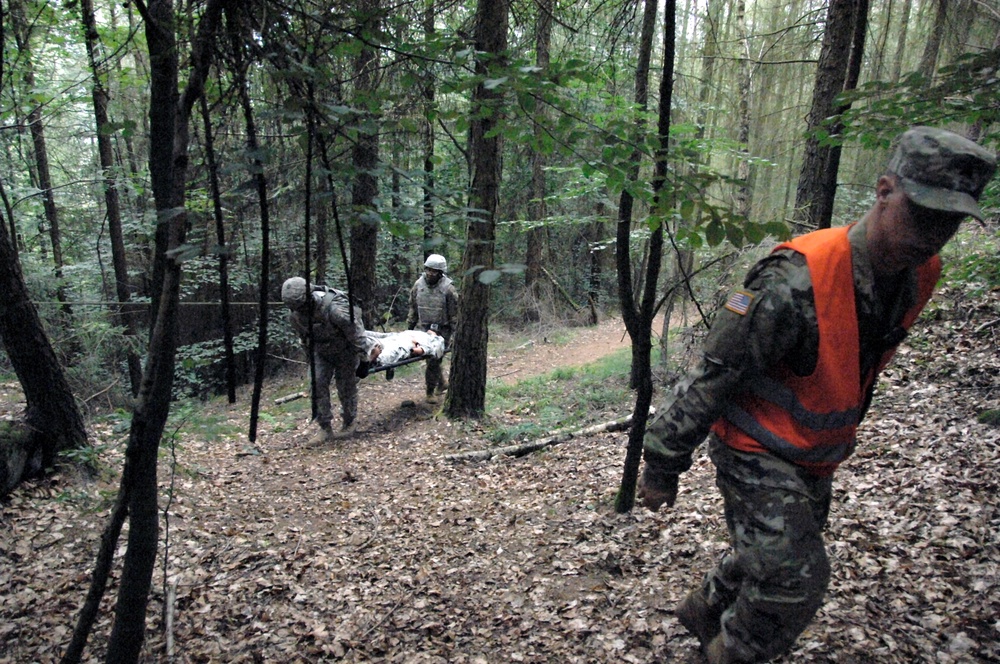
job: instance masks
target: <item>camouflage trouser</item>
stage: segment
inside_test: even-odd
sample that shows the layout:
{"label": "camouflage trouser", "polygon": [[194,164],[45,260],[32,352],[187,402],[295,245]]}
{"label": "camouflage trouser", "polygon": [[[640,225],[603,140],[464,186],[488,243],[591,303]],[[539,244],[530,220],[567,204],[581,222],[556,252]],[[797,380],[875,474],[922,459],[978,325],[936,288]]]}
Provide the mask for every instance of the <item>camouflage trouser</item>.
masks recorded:
{"label": "camouflage trouser", "polygon": [[710,455],[717,468],[717,483],[724,500],[726,520],[732,548],[705,578],[702,591],[708,605],[722,614],[721,624],[727,649],[746,661],[765,662],[789,650],[822,604],[831,572],[822,536],[831,501],[831,479],[812,476],[801,469],[772,455],[744,453],[733,450],[712,435],[710,442]]}
{"label": "camouflage trouser", "polygon": [[433,394],[435,390],[443,390],[445,383],[443,372],[443,360],[432,358],[425,360],[425,379],[426,393],[429,395]]}
{"label": "camouflage trouser", "polygon": [[330,381],[335,379],[343,426],[347,427],[356,419],[358,394],[358,380],[356,373],[360,357],[354,352],[332,352],[317,348],[315,354],[316,386],[315,404],[317,421],[321,426],[328,427],[332,421],[332,407],[330,395]]}
{"label": "camouflage trouser", "polygon": [[[443,359],[438,359],[431,357],[425,361],[425,382],[426,392],[428,396],[432,394],[437,390],[439,392],[444,390],[446,383],[443,370]],[[446,332],[442,334],[445,340],[446,347],[450,346],[450,332]],[[425,325],[420,327],[426,331],[431,328]]]}

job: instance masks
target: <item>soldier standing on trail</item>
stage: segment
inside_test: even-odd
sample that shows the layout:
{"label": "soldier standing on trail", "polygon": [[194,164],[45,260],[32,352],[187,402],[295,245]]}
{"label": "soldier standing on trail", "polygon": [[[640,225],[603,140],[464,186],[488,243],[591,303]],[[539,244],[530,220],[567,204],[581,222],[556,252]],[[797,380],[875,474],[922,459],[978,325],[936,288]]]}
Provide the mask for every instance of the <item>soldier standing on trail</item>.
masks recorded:
{"label": "soldier standing on trail", "polygon": [[[313,344],[316,392],[313,396],[315,415],[312,425],[316,428],[309,441],[310,446],[351,436],[356,430],[358,383],[357,370],[361,361],[366,358],[366,344],[361,309],[353,306],[353,322],[347,293],[322,286],[312,286],[312,327],[310,331],[308,309],[310,288],[304,278],[294,277],[284,281],[281,292],[282,301],[290,310],[289,321],[308,352],[310,337]],[[330,395],[330,380],[335,378],[342,419],[342,427],[336,434],[332,430],[332,409]]]}
{"label": "soldier standing on trail", "polygon": [[692,452],[707,435],[732,547],[698,587],[676,606],[678,621],[699,640],[710,664],[765,662],[788,651],[822,604],[831,569],[822,537],[831,500],[832,473],[854,450],[856,429],[871,401],[875,381],[929,298],[941,271],[938,253],[968,215],[983,220],[977,201],[996,169],[996,156],[969,140],[945,130],[917,126],[902,135],[885,172],[875,183],[876,202],[857,224],[812,232],[783,244],[757,264],[719,312],[705,342],[703,357],[652,421],[644,439],[645,466],[637,495],[650,510],[675,504],[679,474],[690,468]]}
{"label": "soldier standing on trail", "polygon": [[[424,262],[424,273],[415,283],[411,290],[407,320],[408,330],[416,329],[435,332],[444,338],[447,347],[457,322],[458,302],[458,295],[451,279],[446,276],[447,262],[443,256],[436,254],[430,254]],[[425,379],[427,402],[436,403],[439,395],[449,388],[443,374],[443,360],[432,357],[426,360]]]}

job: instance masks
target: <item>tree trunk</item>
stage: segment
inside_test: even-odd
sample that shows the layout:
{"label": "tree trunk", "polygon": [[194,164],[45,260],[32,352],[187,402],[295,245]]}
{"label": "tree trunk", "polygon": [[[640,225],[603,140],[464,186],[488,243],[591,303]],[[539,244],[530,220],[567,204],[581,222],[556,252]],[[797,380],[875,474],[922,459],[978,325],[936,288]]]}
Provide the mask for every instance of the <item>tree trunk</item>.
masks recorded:
{"label": "tree trunk", "polygon": [[[620,195],[616,231],[616,263],[620,306],[624,322],[633,342],[642,337],[643,322],[636,305],[635,293],[640,284],[633,285],[631,258],[631,236],[634,199],[626,187]],[[635,105],[640,112],[644,113],[648,105],[648,83],[657,5],[656,0],[645,0],[635,79]],[[641,359],[633,347],[632,362],[630,376],[630,387],[638,387],[643,369],[637,364]],[[638,179],[641,154],[637,148],[632,153],[628,175],[629,182],[634,182]],[[635,119],[635,145],[645,144],[642,114]],[[646,329],[645,335],[650,337],[651,331]]]}
{"label": "tree trunk", "polygon": [[[134,316],[127,304],[131,297],[126,250],[124,241],[121,214],[119,192],[114,172],[115,163],[109,128],[110,124],[107,111],[108,96],[96,54],[99,39],[96,24],[92,0],[81,0],[80,5],[88,60],[93,78],[92,94],[96,126],[99,159],[104,178],[103,186],[115,282],[115,295],[118,301],[113,309],[115,317],[123,328],[126,337],[135,338],[137,330]],[[132,396],[138,395],[142,369],[139,356],[134,350],[135,343],[127,343],[126,358]]]}
{"label": "tree trunk", "polygon": [[[536,107],[534,132],[535,148],[531,153],[531,191],[528,218],[534,222],[526,234],[525,283],[527,300],[525,308],[525,316],[527,321],[538,321],[540,317],[539,303],[541,295],[539,285],[542,263],[545,229],[541,224],[547,216],[546,201],[547,190],[545,172],[546,156],[541,147],[541,143],[545,136],[546,115],[544,103]],[[538,16],[536,26],[536,63],[540,76],[545,76],[549,69],[553,0],[540,0],[537,6]]]}
{"label": "tree trunk", "polygon": [[735,198],[736,213],[749,219],[751,204],[749,147],[751,90],[751,47],[746,24],[746,0],[737,0],[736,20],[740,55],[738,59],[738,126],[736,139],[739,151],[737,169],[737,186]]}
{"label": "tree trunk", "polygon": [[[860,77],[865,41],[867,34],[867,23],[869,4],[868,0],[856,0],[856,15],[852,33],[852,41],[844,90],[852,90],[856,88]],[[825,194],[817,202],[816,217],[820,228],[829,228],[832,222],[842,148],[839,143],[829,148],[828,163],[823,175],[822,190]],[[838,119],[831,127],[831,134],[838,135],[843,131],[843,123]],[[835,114],[838,118],[850,108],[850,104],[843,104],[836,107]]]}
{"label": "tree trunk", "polygon": [[52,468],[59,451],[84,447],[88,442],[82,417],[26,287],[12,241],[4,221],[0,226],[0,338],[21,385],[26,399],[26,423],[31,435],[14,437],[0,444],[3,449],[0,453],[0,497],[5,496],[30,472]]}
{"label": "tree trunk", "polygon": [[[41,194],[49,238],[51,246],[55,280],[55,291],[57,300],[63,304],[62,311],[68,316],[72,315],[67,302],[63,280],[63,260],[59,214],[55,201],[41,104],[32,101],[26,119],[33,145],[37,186]],[[15,2],[9,7],[15,42],[24,67],[23,82],[28,94],[33,94],[36,86],[34,67],[32,60],[31,37],[33,23],[29,23],[25,14],[25,7]]]}
{"label": "tree trunk", "polygon": [[[430,254],[435,234],[435,210],[434,199],[435,177],[434,168],[435,134],[434,125],[436,81],[430,69],[424,76],[423,87],[424,124],[423,139],[423,240],[422,255],[424,259]],[[435,0],[427,0],[423,18],[424,38],[429,42],[433,39],[435,32]]]}
{"label": "tree trunk", "polygon": [[931,84],[935,71],[947,23],[947,14],[948,0],[935,0],[934,5],[936,9],[934,20],[917,70],[927,81],[927,85]]}
{"label": "tree trunk", "polygon": [[228,403],[232,404],[236,403],[236,386],[234,340],[230,300],[229,271],[229,249],[226,238],[222,200],[217,161],[215,151],[213,129],[206,97],[203,93],[200,100],[201,112],[205,136],[204,145],[215,224],[217,245],[220,300],[220,308],[222,323],[225,370]]}
{"label": "tree trunk", "polygon": [[821,228],[820,213],[824,205],[823,197],[833,198],[835,191],[825,191],[826,171],[830,166],[830,148],[821,144],[819,133],[823,130],[824,121],[835,113],[835,97],[844,89],[850,52],[854,21],[856,14],[856,0],[831,0],[828,12],[813,94],[811,109],[807,119],[807,131],[803,161],[797,187],[794,220],[806,230]]}
{"label": "tree trunk", "polygon": [[137,661],[144,641],[146,610],[158,543],[157,480],[157,453],[170,406],[177,338],[176,329],[182,265],[170,252],[184,242],[186,223],[185,194],[191,109],[203,90],[222,7],[227,0],[208,0],[191,51],[191,75],[182,97],[178,95],[178,58],[172,0],[153,0],[147,4],[145,19],[146,35],[151,65],[150,100],[150,170],[161,234],[153,272],[161,276],[162,283],[153,285],[158,295],[147,360],[126,448],[121,490],[128,494],[129,532],[115,612],[115,620],[108,643],[106,663],[129,663]]}
{"label": "tree trunk", "polygon": [[[449,417],[480,417],[485,409],[490,279],[484,277],[494,264],[495,238],[501,171],[501,140],[499,135],[493,135],[499,120],[502,102],[501,92],[479,83],[473,94],[469,145],[473,168],[469,207],[473,208],[467,228],[467,243],[463,258],[458,321],[452,344],[453,357],[450,370],[450,387],[445,408]],[[476,61],[476,75],[486,79],[494,66],[504,64],[500,61],[507,46],[508,14],[508,0],[478,0],[475,18],[475,46],[477,54],[484,54]]]}
{"label": "tree trunk", "polygon": [[899,36],[896,45],[890,77],[890,82],[894,84],[899,82],[902,72],[902,67],[905,55],[909,21],[912,5],[912,0],[903,0],[902,13],[899,28]]}
{"label": "tree trunk", "polygon": [[[653,392],[650,360],[652,344],[651,333],[662,253],[666,213],[672,199],[666,181],[668,171],[667,164],[673,85],[676,18],[676,0],[666,0],[664,11],[663,40],[663,72],[659,87],[658,144],[653,174],[654,208],[663,220],[653,231],[649,243],[649,253],[642,299],[638,310],[633,313],[633,327],[628,328],[632,341],[632,363],[636,392],[636,402],[633,413],[621,483],[616,497],[615,510],[619,513],[630,511],[634,505],[644,434],[649,415]],[[656,14],[656,0],[648,0],[646,10]]]}
{"label": "tree trunk", "polygon": [[[377,116],[369,110],[356,117],[360,127],[352,147],[352,160],[355,172],[352,190],[352,219],[350,235],[350,262],[352,295],[361,307],[363,314],[363,322],[366,329],[373,329],[376,291],[376,263],[379,226],[375,201],[378,191],[377,169],[379,165],[379,132],[365,127],[376,127]],[[379,64],[378,50],[369,45],[372,40],[366,40],[355,60],[355,108],[371,109],[376,96],[378,81],[376,76]],[[360,0],[357,11],[366,18],[361,30],[364,34],[373,33],[379,29],[380,0]]]}

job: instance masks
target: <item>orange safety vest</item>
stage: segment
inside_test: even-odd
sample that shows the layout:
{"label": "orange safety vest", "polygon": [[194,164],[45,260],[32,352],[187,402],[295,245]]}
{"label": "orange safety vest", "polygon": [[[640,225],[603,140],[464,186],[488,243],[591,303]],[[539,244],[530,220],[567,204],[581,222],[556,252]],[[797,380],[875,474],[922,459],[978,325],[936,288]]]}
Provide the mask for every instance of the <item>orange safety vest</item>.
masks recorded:
{"label": "orange safety vest", "polygon": [[[861,417],[865,394],[880,370],[888,363],[895,352],[895,346],[886,351],[875,368],[862,381],[859,364],[860,346],[848,226],[808,233],[778,246],[775,250],[791,248],[805,256],[814,292],[819,338],[817,364],[811,376],[797,376],[784,362],[754,380],[753,384],[731,399],[722,416],[711,430],[733,449],[750,452],[770,452],[820,476],[830,475],[854,450],[856,430]],[[941,272],[941,260],[935,255],[918,268],[918,301],[905,313],[901,325],[905,330],[910,327],[928,301]]]}

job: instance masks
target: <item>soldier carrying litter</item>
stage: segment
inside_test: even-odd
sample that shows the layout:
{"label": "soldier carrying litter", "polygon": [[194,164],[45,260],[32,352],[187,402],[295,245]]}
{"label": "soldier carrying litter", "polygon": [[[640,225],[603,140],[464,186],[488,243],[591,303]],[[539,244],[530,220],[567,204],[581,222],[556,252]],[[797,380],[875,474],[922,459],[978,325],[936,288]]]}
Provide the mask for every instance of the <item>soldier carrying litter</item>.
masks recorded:
{"label": "soldier carrying litter", "polygon": [[[289,321],[308,352],[311,337],[315,370],[314,418],[310,426],[315,429],[309,440],[310,446],[352,436],[356,430],[359,365],[367,360],[369,350],[360,308],[353,305],[353,321],[347,293],[319,285],[310,287],[302,277],[291,277],[282,284],[281,299],[290,310]],[[332,408],[330,396],[330,381],[335,379],[343,426],[336,433],[332,429]],[[312,302],[311,327],[308,305]]]}

